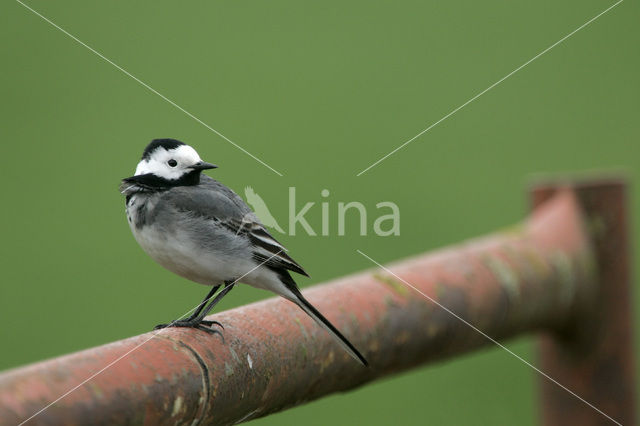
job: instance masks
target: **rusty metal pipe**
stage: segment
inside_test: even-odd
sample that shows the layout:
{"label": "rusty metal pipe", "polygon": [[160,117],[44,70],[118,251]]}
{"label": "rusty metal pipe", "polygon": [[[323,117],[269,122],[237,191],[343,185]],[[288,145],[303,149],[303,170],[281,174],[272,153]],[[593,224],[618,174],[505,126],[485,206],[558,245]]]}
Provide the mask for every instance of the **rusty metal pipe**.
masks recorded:
{"label": "rusty metal pipe", "polygon": [[[210,316],[225,325],[224,338],[198,331],[173,328],[149,333],[20,368],[0,374],[0,424],[15,424],[23,421],[106,366],[112,365],[30,420],[29,424],[229,424],[263,416],[339,391],[345,391],[384,376],[491,344],[486,338],[391,275],[377,268],[307,289],[304,295],[322,312],[369,358],[371,368],[361,367],[298,308],[284,299],[271,299]],[[503,339],[525,332],[542,330],[562,334],[598,306],[597,260],[579,202],[573,191],[566,187],[538,207],[521,226],[388,266],[396,274],[494,339]],[[364,252],[375,258],[375,248],[361,247]]]}
{"label": "rusty metal pipe", "polygon": [[[633,347],[633,316],[631,312],[632,293],[631,288],[627,194],[626,186],[622,180],[610,179],[574,184],[573,189],[584,215],[584,222],[590,236],[597,265],[596,276],[596,303],[565,325],[564,329],[542,335],[539,340],[540,368],[555,379],[619,423],[626,425],[637,424],[635,390],[635,361]],[[599,416],[586,404],[548,380],[541,380],[541,417],[546,425],[563,425],[570,424],[591,425],[609,423],[605,417]],[[542,206],[557,193],[557,184],[552,182],[545,184],[540,183],[532,192],[532,207]]]}

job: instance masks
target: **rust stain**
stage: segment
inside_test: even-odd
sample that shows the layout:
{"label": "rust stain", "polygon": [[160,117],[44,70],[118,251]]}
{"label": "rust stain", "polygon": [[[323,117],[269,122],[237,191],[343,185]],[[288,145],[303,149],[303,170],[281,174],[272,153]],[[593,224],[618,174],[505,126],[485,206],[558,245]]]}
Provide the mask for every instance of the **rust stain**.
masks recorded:
{"label": "rust stain", "polygon": [[297,316],[293,318],[299,327],[306,341],[307,340],[309,339],[309,335],[307,331],[299,317],[298,318]]}
{"label": "rust stain", "polygon": [[229,362],[225,362],[225,373],[227,377],[229,377],[233,375],[235,371],[233,365]]}
{"label": "rust stain", "polygon": [[567,254],[561,251],[555,251],[551,258],[552,263],[556,269],[559,279],[559,290],[563,303],[570,305],[574,299],[577,288],[576,281],[571,261]]}
{"label": "rust stain", "polygon": [[485,263],[494,274],[498,280],[501,286],[505,289],[511,300],[519,299],[520,295],[520,284],[518,276],[509,264],[499,257],[495,256],[486,256],[484,259]]}
{"label": "rust stain", "polygon": [[395,343],[399,345],[402,345],[409,341],[411,337],[411,333],[407,331],[401,331],[395,338]]}
{"label": "rust stain", "polygon": [[392,289],[396,293],[402,297],[407,297],[409,294],[409,290],[405,284],[390,276],[379,274],[381,273],[374,273],[373,276],[374,279],[386,285]]}
{"label": "rust stain", "polygon": [[333,350],[330,350],[326,356],[321,360],[320,367],[320,373],[322,374],[335,360],[335,355]]}

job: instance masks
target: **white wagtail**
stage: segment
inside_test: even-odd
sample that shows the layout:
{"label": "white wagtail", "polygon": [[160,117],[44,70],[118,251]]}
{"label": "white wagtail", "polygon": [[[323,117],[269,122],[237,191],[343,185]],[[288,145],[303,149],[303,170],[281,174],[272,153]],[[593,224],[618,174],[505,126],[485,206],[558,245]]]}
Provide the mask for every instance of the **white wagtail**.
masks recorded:
{"label": "white wagtail", "polygon": [[[238,280],[255,287],[271,291],[296,304],[333,336],[349,354],[364,365],[368,362],[351,343],[313,306],[301,294],[289,271],[308,276],[302,267],[286,254],[286,249],[271,236],[253,212],[235,192],[201,172],[218,167],[203,161],[192,147],[173,139],[155,139],[147,146],[133,176],[122,180],[120,190],[126,197],[126,212],[129,224],[135,238],[145,251],[162,266],[183,277],[201,284],[213,286],[190,317],[155,327],[191,327],[208,331],[215,322],[203,319]],[[224,283],[224,287],[215,298],[213,296]]]}

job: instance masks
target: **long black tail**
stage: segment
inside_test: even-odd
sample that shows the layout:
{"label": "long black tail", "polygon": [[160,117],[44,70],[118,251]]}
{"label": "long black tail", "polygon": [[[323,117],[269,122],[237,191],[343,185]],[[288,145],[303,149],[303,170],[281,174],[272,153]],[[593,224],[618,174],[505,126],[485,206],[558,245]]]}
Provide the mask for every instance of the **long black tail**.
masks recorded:
{"label": "long black tail", "polygon": [[296,298],[287,298],[291,301],[297,304],[302,309],[323,328],[333,336],[336,340],[350,355],[364,366],[368,366],[369,365],[367,361],[363,356],[342,334],[338,329],[334,326],[309,302],[302,295],[292,277],[287,273],[281,275],[283,282]]}

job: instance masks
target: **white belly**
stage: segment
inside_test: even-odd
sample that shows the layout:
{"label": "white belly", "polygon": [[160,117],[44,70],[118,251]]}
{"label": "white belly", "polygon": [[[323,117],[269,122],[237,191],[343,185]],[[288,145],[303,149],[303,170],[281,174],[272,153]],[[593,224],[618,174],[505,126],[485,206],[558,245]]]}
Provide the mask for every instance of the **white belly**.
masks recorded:
{"label": "white belly", "polygon": [[158,232],[157,228],[149,227],[137,229],[131,226],[135,238],[141,246],[154,260],[167,269],[187,279],[206,285],[216,285],[228,280],[234,280],[247,273],[257,265],[254,261],[235,258],[230,258],[220,255],[215,255],[210,252],[203,252],[201,248],[197,247],[190,241],[178,235],[168,235],[162,232]]}
{"label": "white belly", "polygon": [[[136,220],[136,208],[128,208],[127,213],[130,219],[129,225],[136,240],[148,255],[162,266],[180,276],[195,282],[206,285],[218,285],[230,280],[236,280],[258,288],[269,290],[282,295],[288,292],[274,272],[268,268],[262,266],[251,258],[250,252],[245,253],[247,257],[243,258],[229,249],[229,255],[225,255],[225,247],[217,247],[213,250],[200,247],[189,237],[188,233],[177,231],[169,232],[161,227],[152,225],[139,228],[135,226]],[[131,200],[130,207],[135,205],[135,195]],[[152,208],[153,201],[149,200],[148,207]]]}

